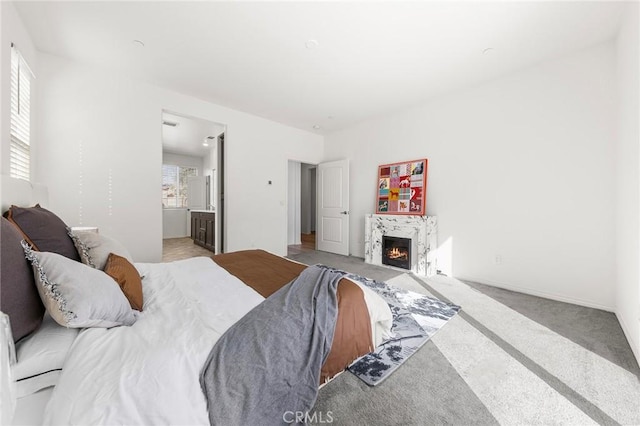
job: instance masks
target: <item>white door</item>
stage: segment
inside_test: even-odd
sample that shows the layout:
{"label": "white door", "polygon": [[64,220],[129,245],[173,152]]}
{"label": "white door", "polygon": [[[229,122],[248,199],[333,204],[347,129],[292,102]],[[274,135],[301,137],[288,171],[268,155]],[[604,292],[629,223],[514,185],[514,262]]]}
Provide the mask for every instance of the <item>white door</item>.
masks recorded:
{"label": "white door", "polygon": [[187,201],[187,205],[188,209],[193,210],[207,210],[206,201],[206,178],[203,176],[189,176],[187,182],[188,186]]}
{"label": "white door", "polygon": [[317,222],[316,245],[318,250],[345,255],[349,255],[349,169],[348,160],[340,160],[332,162],[318,164],[317,170]]}

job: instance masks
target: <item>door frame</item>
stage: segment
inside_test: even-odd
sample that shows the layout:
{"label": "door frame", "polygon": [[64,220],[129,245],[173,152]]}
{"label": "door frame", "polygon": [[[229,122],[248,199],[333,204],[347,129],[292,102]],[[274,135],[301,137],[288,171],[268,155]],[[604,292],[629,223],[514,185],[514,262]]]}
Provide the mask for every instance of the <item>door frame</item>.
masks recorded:
{"label": "door frame", "polygon": [[[287,202],[286,243],[287,247],[291,245],[298,245],[302,244],[301,239],[301,223],[302,181],[303,177],[302,175],[303,165],[308,165],[317,170],[318,163],[316,163],[294,159],[287,159]],[[292,243],[290,237],[290,228],[292,220],[294,221],[293,237],[296,239]],[[314,204],[310,201],[311,208],[315,208],[316,213],[315,230],[317,230],[317,200]],[[291,165],[292,163],[296,164],[295,181],[291,179],[292,172]],[[296,194],[292,199],[292,191]],[[317,195],[317,179],[316,181],[316,193]],[[293,214],[290,209],[290,208],[293,208]],[[317,242],[315,248],[317,248]]]}
{"label": "door frame", "polygon": [[[192,115],[165,108],[160,108],[160,145],[161,153],[164,152],[162,130],[164,113],[177,116],[190,120],[205,121],[223,127],[223,131],[216,138],[217,159],[215,167],[211,167],[208,169],[216,169],[218,190],[217,192],[215,214],[216,214],[215,229],[215,253],[217,254],[225,251],[227,242],[226,209],[226,202],[222,203],[220,194],[226,192],[227,184],[227,177],[228,173],[225,167],[227,160],[227,146],[228,132],[229,128],[228,124],[199,116]],[[162,181],[162,168],[163,160],[161,154],[160,165],[160,181]],[[164,210],[160,202],[161,216]],[[222,144],[219,143],[220,136],[222,136]],[[186,218],[190,220],[189,213]],[[206,170],[203,167],[202,174]],[[186,227],[190,230],[190,224]],[[218,211],[220,205],[221,212]],[[217,216],[221,214],[221,219]],[[222,150],[219,146],[222,145]]]}

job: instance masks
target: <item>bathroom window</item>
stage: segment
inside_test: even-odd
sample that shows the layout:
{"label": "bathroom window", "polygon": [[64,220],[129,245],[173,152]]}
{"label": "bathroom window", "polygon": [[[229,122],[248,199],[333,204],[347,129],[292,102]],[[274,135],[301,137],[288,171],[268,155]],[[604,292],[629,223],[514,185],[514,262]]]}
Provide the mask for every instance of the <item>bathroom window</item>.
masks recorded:
{"label": "bathroom window", "polygon": [[195,167],[185,167],[174,165],[162,165],[162,197],[163,207],[168,208],[186,208],[188,197],[188,178],[192,176],[198,176],[198,169]]}

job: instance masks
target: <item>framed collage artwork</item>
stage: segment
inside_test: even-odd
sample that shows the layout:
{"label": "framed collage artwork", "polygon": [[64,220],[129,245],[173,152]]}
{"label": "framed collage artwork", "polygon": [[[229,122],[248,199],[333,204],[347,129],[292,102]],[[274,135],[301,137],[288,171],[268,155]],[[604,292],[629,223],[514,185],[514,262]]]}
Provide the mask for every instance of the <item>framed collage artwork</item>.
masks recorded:
{"label": "framed collage artwork", "polygon": [[428,159],[421,159],[419,160],[389,164],[379,166],[378,175],[378,186],[376,208],[376,214],[416,215],[425,216],[426,208],[426,197],[427,169]]}

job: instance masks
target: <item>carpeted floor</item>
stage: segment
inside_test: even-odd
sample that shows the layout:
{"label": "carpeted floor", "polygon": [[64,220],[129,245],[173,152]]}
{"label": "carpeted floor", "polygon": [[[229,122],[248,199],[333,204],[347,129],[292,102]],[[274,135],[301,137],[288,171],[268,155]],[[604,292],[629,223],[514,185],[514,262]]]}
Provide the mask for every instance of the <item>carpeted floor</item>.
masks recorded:
{"label": "carpeted floor", "polygon": [[320,390],[316,406],[316,419],[331,417],[334,424],[426,425],[517,424],[640,424],[640,370],[614,314],[598,310],[535,297],[442,276],[423,279],[394,270],[365,264],[362,259],[317,252],[307,252],[288,256],[293,259],[308,264],[321,263],[429,295],[461,305],[463,310],[390,377],[376,388],[371,388],[349,373],[344,373]]}

